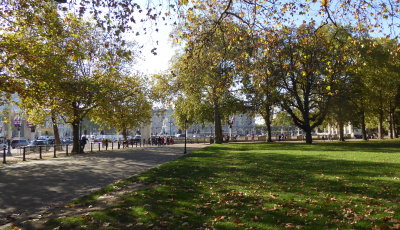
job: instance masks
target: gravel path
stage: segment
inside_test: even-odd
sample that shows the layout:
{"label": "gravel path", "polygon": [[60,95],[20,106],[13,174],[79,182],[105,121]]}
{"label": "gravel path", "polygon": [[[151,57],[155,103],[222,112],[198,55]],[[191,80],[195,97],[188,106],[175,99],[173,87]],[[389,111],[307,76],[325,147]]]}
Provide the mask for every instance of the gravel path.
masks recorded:
{"label": "gravel path", "polygon": [[[131,176],[145,171],[151,168],[175,159],[183,155],[183,145],[177,145],[162,147],[151,147],[103,152],[82,155],[70,157],[36,161],[25,162],[11,165],[0,165],[0,225],[18,220],[25,219],[30,216],[60,205],[93,191],[97,190],[121,179],[125,179]],[[188,146],[188,153],[206,146],[205,144],[192,144]]]}

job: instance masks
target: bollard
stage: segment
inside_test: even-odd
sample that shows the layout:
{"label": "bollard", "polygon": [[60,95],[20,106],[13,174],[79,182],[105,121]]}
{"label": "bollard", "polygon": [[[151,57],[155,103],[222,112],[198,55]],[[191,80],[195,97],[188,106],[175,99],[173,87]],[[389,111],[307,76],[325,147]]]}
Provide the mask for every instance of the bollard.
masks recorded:
{"label": "bollard", "polygon": [[141,139],[139,143],[140,147],[142,147],[142,144]]}
{"label": "bollard", "polygon": [[[136,140],[136,147],[138,147],[138,142]],[[132,145],[132,147],[133,147],[133,146]]]}
{"label": "bollard", "polygon": [[23,147],[23,161],[26,161],[26,149],[27,148]]}
{"label": "bollard", "polygon": [[56,145],[52,146],[54,147],[54,151],[53,149],[54,153],[53,158],[56,158]]}
{"label": "bollard", "polygon": [[39,158],[42,159],[42,146],[39,146]]}
{"label": "bollard", "polygon": [[3,150],[3,164],[7,163],[6,162],[6,147],[4,147]]}
{"label": "bollard", "polygon": [[111,145],[113,151],[113,142],[111,142]]}
{"label": "bollard", "polygon": [[99,142],[98,145],[99,151],[101,151],[101,146]]}
{"label": "bollard", "polygon": [[69,156],[68,149],[68,143],[66,146],[66,156]]}
{"label": "bollard", "polygon": [[108,147],[108,143],[107,142],[105,146],[106,150],[107,152]]}
{"label": "bollard", "polygon": [[93,143],[91,143],[91,152],[93,152]]}
{"label": "bollard", "polygon": [[118,149],[120,149],[120,142],[118,140]]}

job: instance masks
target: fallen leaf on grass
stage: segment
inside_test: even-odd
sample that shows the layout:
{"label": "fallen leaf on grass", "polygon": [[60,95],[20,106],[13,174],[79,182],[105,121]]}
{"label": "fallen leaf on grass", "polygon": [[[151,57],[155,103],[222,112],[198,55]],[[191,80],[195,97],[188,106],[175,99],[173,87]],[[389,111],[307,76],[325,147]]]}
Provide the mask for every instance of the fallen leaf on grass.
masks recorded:
{"label": "fallen leaf on grass", "polygon": [[290,230],[292,230],[294,227],[292,223],[286,223],[285,225],[285,229]]}
{"label": "fallen leaf on grass", "polygon": [[392,230],[399,230],[400,228],[400,224],[396,224],[391,227],[388,227]]}

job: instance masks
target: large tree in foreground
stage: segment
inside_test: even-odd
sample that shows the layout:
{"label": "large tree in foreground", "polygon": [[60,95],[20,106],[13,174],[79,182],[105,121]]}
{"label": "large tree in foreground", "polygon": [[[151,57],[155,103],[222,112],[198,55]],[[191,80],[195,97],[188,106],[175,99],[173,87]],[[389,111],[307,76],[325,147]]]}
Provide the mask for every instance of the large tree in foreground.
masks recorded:
{"label": "large tree in foreground", "polygon": [[7,63],[8,70],[17,79],[25,83],[19,94],[31,114],[50,114],[54,124],[56,118],[62,117],[64,122],[72,124],[74,142],[72,152],[78,153],[79,149],[79,126],[83,118],[87,117],[92,110],[110,103],[117,103],[120,97],[115,98],[113,92],[125,92],[133,89],[131,94],[137,92],[137,85],[118,77],[122,71],[123,63],[129,62],[132,58],[132,53],[123,46],[121,42],[114,41],[100,30],[96,29],[91,23],[83,21],[71,14],[62,16],[58,13],[54,4],[46,3],[45,11],[34,15],[23,13],[17,21],[21,26],[10,29],[2,35],[3,42],[1,48],[7,50],[7,55],[14,57],[12,62]]}
{"label": "large tree in foreground", "polygon": [[159,82],[165,85],[166,83],[171,82],[170,86],[175,90],[176,100],[174,101],[175,107],[175,113],[178,123],[182,125],[185,120],[191,123],[203,123],[214,122],[215,143],[222,143],[223,139],[222,124],[228,120],[229,115],[233,115],[240,107],[239,100],[234,96],[236,73],[236,67],[234,60],[237,56],[241,55],[238,48],[239,47],[235,40],[235,36],[241,36],[242,31],[236,28],[234,24],[220,24],[216,33],[208,34],[206,37],[202,31],[207,29],[211,21],[216,19],[211,16],[209,18],[205,17],[198,18],[205,24],[199,25],[187,24],[186,26],[179,28],[178,33],[182,34],[186,47],[184,53],[176,58],[175,62],[172,68],[172,73],[169,80],[160,80]]}
{"label": "large tree in foreground", "polygon": [[317,28],[312,24],[307,25],[303,25],[298,28],[286,28],[275,34],[276,40],[271,42],[270,58],[273,62],[274,71],[269,71],[277,75],[280,80],[278,88],[281,100],[280,101],[282,108],[288,112],[292,118],[294,123],[306,133],[306,143],[312,144],[312,130],[322,124],[328,111],[331,98],[337,88],[337,83],[343,75],[348,64],[348,60],[345,42],[341,40],[347,32],[343,29],[337,30],[327,26]]}

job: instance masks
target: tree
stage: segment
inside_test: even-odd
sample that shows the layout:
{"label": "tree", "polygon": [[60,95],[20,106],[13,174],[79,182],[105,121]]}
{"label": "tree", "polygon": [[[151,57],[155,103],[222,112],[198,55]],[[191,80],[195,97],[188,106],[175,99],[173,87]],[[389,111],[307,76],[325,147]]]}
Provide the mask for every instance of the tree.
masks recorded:
{"label": "tree", "polygon": [[356,95],[353,91],[354,87],[352,80],[349,76],[343,75],[337,84],[337,90],[332,97],[329,109],[328,118],[329,121],[336,123],[339,129],[339,141],[345,141],[344,132],[344,125],[348,124],[354,117],[354,113],[355,109],[354,104],[352,104],[352,98]]}
{"label": "tree", "polygon": [[103,93],[108,95],[102,103],[97,108],[93,109],[89,115],[95,123],[99,124],[104,127],[113,127],[123,135],[126,142],[127,138],[127,130],[135,128],[150,121],[151,115],[151,105],[148,101],[144,92],[143,86],[142,86],[138,77],[122,76],[118,78],[114,78],[114,82],[110,82],[106,91]]}
{"label": "tree", "polygon": [[338,35],[347,31],[342,30],[334,32],[331,27],[327,26],[317,28],[312,24],[310,25],[303,25],[296,29],[292,28],[285,28],[278,34],[271,34],[278,38],[271,45],[269,52],[269,57],[273,62],[273,66],[274,70],[269,72],[277,75],[280,80],[280,84],[278,88],[281,100],[280,101],[282,108],[291,115],[294,123],[306,133],[306,142],[312,144],[312,138],[311,133],[313,129],[322,124],[328,111],[331,98],[337,89],[337,84],[348,64],[348,59],[346,51],[347,46],[342,43],[337,43],[332,41],[341,41]]}
{"label": "tree", "polygon": [[[183,5],[188,7],[182,7],[180,13],[186,16],[186,19],[197,20],[192,17],[193,12],[206,12],[218,15],[218,19],[214,22],[216,25],[224,21],[235,22],[245,26],[256,34],[266,34],[265,29],[270,29],[279,30],[284,26],[295,25],[297,21],[303,21],[304,24],[313,23],[320,21],[323,25],[331,24],[338,26],[344,23],[358,31],[374,30],[376,32],[395,37],[398,33],[399,20],[400,4],[398,1],[387,0],[369,1],[343,1],[335,2],[330,0],[312,1],[306,0],[272,1],[224,0],[220,1],[208,0],[202,1],[192,1],[190,5],[188,1],[179,1]],[[210,27],[209,32],[215,30],[215,27]],[[384,26],[391,30],[385,31]]]}
{"label": "tree", "polygon": [[21,13],[19,18],[15,19],[14,23],[20,25],[15,28],[9,28],[1,37],[2,41],[1,48],[6,53],[3,57],[11,60],[5,63],[10,80],[14,82],[20,82],[19,87],[13,91],[18,94],[21,100],[20,106],[28,113],[28,120],[36,124],[41,124],[50,116],[53,122],[53,126],[55,137],[55,143],[60,144],[57,125],[57,116],[55,112],[58,108],[51,106],[56,104],[57,99],[56,90],[52,81],[57,79],[53,76],[63,75],[62,71],[65,67],[67,60],[67,55],[59,44],[62,40],[61,31],[64,25],[61,19],[58,15],[54,4],[50,3],[43,3],[43,11],[34,15],[28,14],[26,10],[18,10],[26,14]]}
{"label": "tree", "polygon": [[[272,142],[272,132],[271,127],[274,107],[278,104],[279,100],[278,90],[277,92],[278,80],[276,76],[269,71],[273,71],[273,64],[271,59],[265,58],[265,57],[261,48],[261,52],[257,52],[252,60],[255,63],[248,63],[249,68],[245,68],[248,72],[249,77],[244,77],[243,83],[244,85],[243,90],[249,99],[251,105],[250,106],[254,111],[256,113],[261,114],[265,122],[267,130],[267,142]],[[241,75],[247,76],[243,74]]]}
{"label": "tree", "polygon": [[[215,131],[215,143],[222,143],[223,139],[222,128],[222,122],[228,119],[229,115],[233,114],[239,109],[240,105],[239,101],[234,95],[236,73],[237,67],[234,62],[235,55],[242,55],[237,48],[239,43],[232,43],[233,36],[243,36],[241,31],[231,24],[223,24],[219,25],[218,33],[212,34],[207,37],[202,37],[202,30],[206,30],[209,25],[206,21],[214,19],[210,16],[211,18],[203,17],[204,24],[197,27],[189,24],[182,27],[179,32],[186,45],[185,51],[182,55],[178,57],[172,69],[171,79],[158,81],[164,84],[174,85],[171,87],[176,89],[177,98],[175,102],[175,115],[178,121],[182,126],[185,121],[202,123],[214,121]],[[196,34],[201,36],[196,38]],[[166,87],[158,87],[161,89]]]}
{"label": "tree", "polygon": [[400,84],[398,74],[398,67],[396,61],[395,51],[398,45],[396,41],[383,38],[373,39],[367,37],[361,45],[360,50],[361,54],[360,59],[361,64],[359,72],[362,76],[367,89],[366,95],[369,103],[372,109],[369,117],[378,117],[378,137],[383,139],[384,133],[383,126],[387,116],[389,123],[389,134],[393,139],[393,115],[396,108],[396,98]]}
{"label": "tree", "polygon": [[3,38],[6,42],[2,44],[7,53],[15,57],[8,67],[17,77],[24,80],[26,89],[21,91],[20,95],[29,107],[37,111],[41,108],[45,111],[50,111],[53,120],[58,117],[63,117],[64,122],[72,124],[74,144],[72,152],[78,153],[79,147],[79,124],[92,110],[103,104],[105,100],[114,100],[109,93],[111,83],[115,80],[116,72],[122,71],[120,67],[132,58],[132,51],[124,49],[123,42],[112,41],[110,36],[103,37],[101,31],[95,29],[91,23],[85,22],[70,14],[63,17],[59,15],[54,4],[48,3],[45,9],[41,14],[34,15],[28,14],[15,21],[22,25],[14,30],[10,29],[8,33],[3,34]]}

